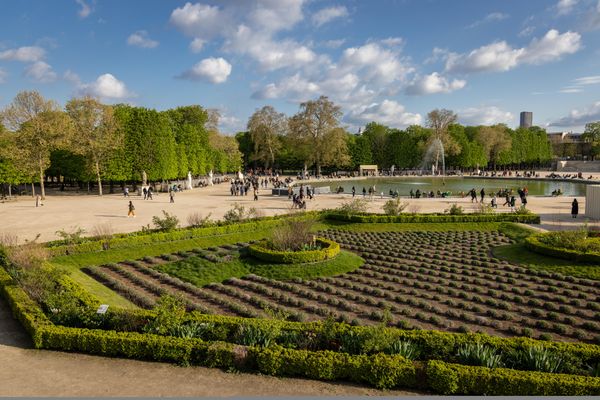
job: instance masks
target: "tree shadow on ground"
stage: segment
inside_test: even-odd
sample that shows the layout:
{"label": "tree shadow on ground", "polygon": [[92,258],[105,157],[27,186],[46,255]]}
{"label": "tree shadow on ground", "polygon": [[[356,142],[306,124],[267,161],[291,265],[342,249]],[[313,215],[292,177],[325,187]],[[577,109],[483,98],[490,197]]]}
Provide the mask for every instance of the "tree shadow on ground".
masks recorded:
{"label": "tree shadow on ground", "polygon": [[6,300],[0,297],[0,345],[22,348],[33,348],[31,340],[28,334],[18,321],[13,317],[12,312]]}

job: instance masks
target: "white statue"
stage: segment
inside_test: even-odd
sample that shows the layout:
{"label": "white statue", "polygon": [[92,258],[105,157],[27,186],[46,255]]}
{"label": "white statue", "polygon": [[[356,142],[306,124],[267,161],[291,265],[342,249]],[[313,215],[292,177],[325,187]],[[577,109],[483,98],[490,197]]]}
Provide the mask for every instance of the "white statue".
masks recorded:
{"label": "white statue", "polygon": [[192,185],[192,178],[191,171],[188,171],[187,180],[186,188],[187,190],[191,190],[193,186]]}
{"label": "white statue", "polygon": [[147,175],[145,171],[142,171],[142,185],[143,187],[147,186]]}
{"label": "white statue", "polygon": [[238,170],[238,179],[242,182],[244,182],[244,177],[241,171],[242,170]]}
{"label": "white statue", "polygon": [[213,172],[214,171],[210,170],[208,176],[209,176],[208,183],[209,186],[213,186],[214,185],[213,180]]}

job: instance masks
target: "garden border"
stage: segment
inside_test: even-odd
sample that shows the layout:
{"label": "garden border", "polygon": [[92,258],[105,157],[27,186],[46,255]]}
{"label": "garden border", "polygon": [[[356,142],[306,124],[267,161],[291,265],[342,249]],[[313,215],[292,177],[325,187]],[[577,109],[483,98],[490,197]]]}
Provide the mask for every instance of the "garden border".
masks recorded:
{"label": "garden border", "polygon": [[553,232],[545,232],[532,235],[526,238],[525,239],[525,244],[528,249],[536,253],[552,257],[555,257],[572,261],[574,260],[579,262],[595,264],[600,264],[600,253],[585,253],[574,250],[563,248],[554,248],[543,243],[538,239],[544,235],[550,234]]}
{"label": "garden border", "polygon": [[515,222],[533,224],[540,224],[540,216],[533,214],[520,214],[508,213],[486,214],[463,214],[459,215],[441,214],[404,214],[393,216],[380,214],[368,213],[346,214],[340,212],[331,211],[324,213],[324,217],[331,220],[362,223],[436,223],[459,222]]}
{"label": "garden border", "polygon": [[265,242],[254,243],[249,245],[248,250],[250,255],[264,261],[271,263],[282,263],[287,264],[316,262],[331,259],[338,255],[340,251],[340,246],[337,242],[321,237],[316,237],[315,242],[320,244],[324,247],[318,250],[296,251],[282,251],[272,250],[263,245]]}

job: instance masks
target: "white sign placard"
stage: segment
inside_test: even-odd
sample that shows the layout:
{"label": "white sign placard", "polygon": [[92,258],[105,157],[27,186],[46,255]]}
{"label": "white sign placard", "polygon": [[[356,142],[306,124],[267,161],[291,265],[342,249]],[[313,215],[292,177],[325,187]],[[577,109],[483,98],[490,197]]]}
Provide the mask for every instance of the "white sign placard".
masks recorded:
{"label": "white sign placard", "polygon": [[109,305],[103,304],[101,305],[100,305],[97,311],[97,314],[105,314],[107,311],[109,307]]}

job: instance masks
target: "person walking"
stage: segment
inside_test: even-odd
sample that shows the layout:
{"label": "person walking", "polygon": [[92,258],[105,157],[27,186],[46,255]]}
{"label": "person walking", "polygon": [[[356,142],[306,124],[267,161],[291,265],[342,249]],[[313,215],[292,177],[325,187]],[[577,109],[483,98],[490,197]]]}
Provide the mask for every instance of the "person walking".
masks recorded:
{"label": "person walking", "polygon": [[146,200],[147,200],[147,189],[145,186],[142,191],[143,193],[143,199]]}
{"label": "person walking", "polygon": [[354,198],[355,196],[356,190],[354,185],[352,188],[352,197]]}
{"label": "person walking", "polygon": [[124,197],[129,197],[129,189],[130,188],[126,187],[124,189]]}
{"label": "person walking", "polygon": [[510,199],[510,203],[511,211],[514,211],[516,200],[515,201],[515,197],[513,194]]}
{"label": "person walking", "polygon": [[491,201],[491,207],[493,208],[497,208],[497,199],[496,194],[494,194]]}
{"label": "person walking", "polygon": [[484,188],[482,188],[480,192],[481,200],[480,202],[482,203],[484,202],[485,192]]}
{"label": "person walking", "polygon": [[258,188],[254,188],[254,201],[258,201]]}
{"label": "person walking", "polygon": [[572,204],[571,210],[572,218],[577,218],[578,213],[579,211],[579,207],[577,199],[575,198],[572,203]]}
{"label": "person walking", "polygon": [[477,196],[476,192],[474,188],[472,188],[470,192],[471,200],[471,202],[475,201],[477,204]]}
{"label": "person walking", "polygon": [[171,190],[169,191],[170,203],[174,203],[174,192],[175,191]]}
{"label": "person walking", "polygon": [[364,186],[362,190],[363,198],[366,196],[366,190]]}
{"label": "person walking", "polygon": [[128,213],[127,217],[135,217],[135,208],[132,202],[133,201],[129,201],[128,208]]}
{"label": "person walking", "polygon": [[152,187],[149,187],[147,191],[147,198],[148,200],[152,200],[153,198],[153,192]]}

